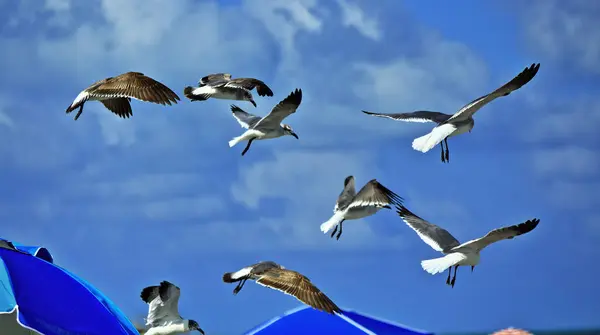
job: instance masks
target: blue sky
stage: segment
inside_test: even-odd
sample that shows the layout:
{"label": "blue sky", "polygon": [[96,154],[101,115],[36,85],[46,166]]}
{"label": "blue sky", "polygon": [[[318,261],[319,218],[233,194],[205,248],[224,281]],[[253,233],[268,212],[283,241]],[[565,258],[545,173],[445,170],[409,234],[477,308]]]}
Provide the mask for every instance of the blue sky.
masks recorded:
{"label": "blue sky", "polygon": [[[113,299],[132,319],[140,320],[147,308],[139,298],[139,289],[166,279],[181,286],[180,311],[211,334],[238,334],[298,304],[293,298],[250,284],[237,296],[232,295],[233,286],[221,283],[221,274],[261,260],[273,260],[305,274],[339,305],[432,331],[483,331],[511,326],[540,329],[599,326],[597,285],[600,229],[599,197],[600,53],[600,5],[591,1],[503,1],[451,3],[432,1],[300,0],[277,1],[107,0],[79,2],[68,0],[0,1],[0,174],[0,219],[3,238],[48,247],[58,263],[87,279]],[[63,112],[80,90],[97,80],[129,71],[140,71],[168,85],[179,94],[205,74],[219,72],[264,79],[276,92],[273,98],[257,98],[258,108],[240,102],[243,109],[262,115],[298,86],[305,94],[298,112],[287,120],[300,137],[257,142],[245,157],[239,157],[243,147],[228,148],[227,141],[243,132],[230,113],[228,101],[182,102],[172,108],[133,101],[134,118],[122,120],[92,101],[77,122]],[[542,224],[531,234],[487,248],[474,272],[461,268],[454,290],[445,285],[445,275],[432,276],[421,270],[420,260],[437,257],[391,210],[345,226],[343,238],[336,242],[320,232],[319,225],[329,218],[336,198],[350,173],[361,185],[374,177],[402,196],[413,212],[450,230],[461,242],[478,237],[497,227],[539,217]],[[441,164],[438,147],[425,155],[411,149],[412,139],[430,131],[431,125],[399,123],[363,115],[361,109],[390,113],[423,109],[452,113],[463,104],[500,86],[533,62],[541,62],[539,74],[524,88],[485,107],[476,114],[474,132],[450,140],[451,164]]]}

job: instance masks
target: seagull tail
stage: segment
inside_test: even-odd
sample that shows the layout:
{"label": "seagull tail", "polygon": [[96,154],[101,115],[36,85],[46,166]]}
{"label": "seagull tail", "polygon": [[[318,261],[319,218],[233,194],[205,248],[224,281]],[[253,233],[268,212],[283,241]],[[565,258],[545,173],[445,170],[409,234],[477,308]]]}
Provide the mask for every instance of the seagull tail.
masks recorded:
{"label": "seagull tail", "polygon": [[188,86],[184,88],[184,96],[191,100],[192,101],[200,101],[207,100],[207,98],[203,95],[194,94],[195,87]]}
{"label": "seagull tail", "polygon": [[222,280],[223,278],[223,282],[228,283],[232,283],[237,281],[235,280],[234,280],[231,272],[228,272],[224,274]]}
{"label": "seagull tail", "polygon": [[422,268],[427,272],[433,275],[435,274],[444,272],[447,269],[453,266],[458,264],[460,261],[465,259],[465,256],[459,253],[452,253],[441,257],[422,261],[421,264]]}
{"label": "seagull tail", "polygon": [[326,233],[337,226],[343,219],[344,213],[342,212],[336,212],[329,220],[325,222],[320,225],[320,230],[324,233]]}
{"label": "seagull tail", "polygon": [[228,142],[230,148],[234,146],[244,139],[244,137],[243,135],[234,138]]}
{"label": "seagull tail", "polygon": [[427,134],[413,140],[412,145],[413,149],[424,153],[430,150],[435,144],[432,147],[430,139],[432,134],[430,133]]}

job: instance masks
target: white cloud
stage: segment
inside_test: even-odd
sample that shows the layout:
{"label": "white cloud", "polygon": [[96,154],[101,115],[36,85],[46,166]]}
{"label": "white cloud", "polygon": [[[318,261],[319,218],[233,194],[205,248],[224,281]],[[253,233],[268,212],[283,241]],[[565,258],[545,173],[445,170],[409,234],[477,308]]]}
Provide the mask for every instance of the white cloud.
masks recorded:
{"label": "white cloud", "polygon": [[380,41],[382,37],[382,30],[380,29],[378,21],[374,18],[367,18],[363,10],[357,5],[344,0],[336,0],[342,11],[342,22],[345,27],[353,27],[364,36],[376,41]]}
{"label": "white cloud", "polygon": [[550,149],[541,149],[534,152],[532,158],[534,171],[544,177],[560,177],[564,178],[575,177],[588,177],[598,174],[600,167],[600,156],[597,151],[574,146],[561,147]]}
{"label": "white cloud", "polygon": [[568,2],[556,0],[538,0],[527,6],[523,16],[525,22],[530,43],[536,46],[552,58],[563,61],[573,59],[571,64],[600,74],[600,28],[597,23],[597,18],[600,13],[600,6],[595,1],[577,0]]}

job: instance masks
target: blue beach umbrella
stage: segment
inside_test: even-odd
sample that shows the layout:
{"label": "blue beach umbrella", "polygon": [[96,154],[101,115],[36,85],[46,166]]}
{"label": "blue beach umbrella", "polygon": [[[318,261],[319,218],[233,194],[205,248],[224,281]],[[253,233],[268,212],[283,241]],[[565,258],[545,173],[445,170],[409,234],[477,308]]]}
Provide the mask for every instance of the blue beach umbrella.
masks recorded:
{"label": "blue beach umbrella", "polygon": [[[106,297],[89,283],[55,264],[49,250],[40,247],[26,246],[0,239],[0,314],[17,313],[17,321],[20,325],[47,335],[139,335],[135,327],[123,313]],[[0,320],[0,329],[6,329],[2,322],[8,322],[9,318],[3,316]]]}

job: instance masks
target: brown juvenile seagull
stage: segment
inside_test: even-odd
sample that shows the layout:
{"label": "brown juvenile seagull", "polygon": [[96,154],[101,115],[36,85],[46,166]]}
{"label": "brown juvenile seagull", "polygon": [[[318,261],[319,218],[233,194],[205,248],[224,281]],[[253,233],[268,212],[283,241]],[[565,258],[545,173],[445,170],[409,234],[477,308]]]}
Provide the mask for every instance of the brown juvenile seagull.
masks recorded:
{"label": "brown juvenile seagull", "polygon": [[[437,145],[440,144],[442,150],[441,157],[442,162],[449,162],[449,152],[447,139],[471,131],[474,126],[474,122],[473,115],[481,108],[497,98],[509,95],[512,92],[519,89],[533,79],[538,72],[540,64],[538,63],[526,68],[519,74],[506,84],[492,92],[476,99],[463,106],[459,111],[452,115],[438,112],[426,111],[417,111],[409,113],[402,113],[390,114],[362,111],[369,115],[388,118],[398,121],[413,122],[434,122],[438,125],[429,133],[413,140],[412,145],[413,149],[425,153]],[[447,148],[444,150],[444,143]]]}
{"label": "brown juvenile seagull", "polygon": [[[525,234],[530,232],[538,226],[540,220],[536,218],[515,225],[494,229],[482,237],[468,241],[462,244],[446,230],[421,218],[413,213],[401,204],[398,209],[398,214],[405,223],[414,230],[423,241],[435,250],[441,252],[445,256],[438,258],[421,261],[421,265],[424,270],[432,275],[444,272],[447,268],[449,271],[446,284],[454,287],[458,266],[471,266],[472,272],[475,266],[479,264],[481,250],[496,242],[507,239],[512,239],[517,236]],[[452,268],[454,268],[454,277],[451,279]]]}
{"label": "brown juvenile seagull", "polygon": [[66,113],[70,113],[79,107],[79,110],[74,119],[77,120],[83,111],[83,107],[86,101],[100,101],[109,110],[120,117],[125,118],[132,116],[132,109],[130,105],[131,98],[143,101],[166,105],[176,104],[180,99],[173,91],[163,84],[138,72],[128,72],[115,77],[110,77],[96,82],[80,92],[71,105],[66,109]]}
{"label": "brown juvenile seagull", "polygon": [[238,78],[232,79],[230,73],[218,73],[212,74],[202,77],[198,83],[200,87],[194,87],[188,86],[184,88],[184,95],[192,101],[203,101],[212,98],[229,100],[250,101],[255,107],[257,106],[250,91],[255,88],[259,96],[273,96],[273,92],[263,81],[253,78]]}
{"label": "brown juvenile seagull", "polygon": [[340,308],[315,286],[311,282],[307,277],[297,272],[286,269],[282,266],[272,261],[265,261],[246,267],[233,273],[229,272],[223,275],[223,282],[228,283],[239,282],[232,293],[237,294],[248,279],[254,280],[259,284],[282,292],[295,297],[302,302],[316,309],[332,314],[342,312]]}

